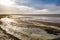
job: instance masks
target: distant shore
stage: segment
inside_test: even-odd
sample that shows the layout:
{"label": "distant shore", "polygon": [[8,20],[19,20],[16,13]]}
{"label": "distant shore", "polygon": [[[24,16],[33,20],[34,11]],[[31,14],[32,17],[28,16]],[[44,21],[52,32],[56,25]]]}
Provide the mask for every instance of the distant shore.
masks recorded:
{"label": "distant shore", "polygon": [[60,14],[0,14],[0,16],[3,15],[17,15],[28,16],[41,16],[52,17],[60,17]]}

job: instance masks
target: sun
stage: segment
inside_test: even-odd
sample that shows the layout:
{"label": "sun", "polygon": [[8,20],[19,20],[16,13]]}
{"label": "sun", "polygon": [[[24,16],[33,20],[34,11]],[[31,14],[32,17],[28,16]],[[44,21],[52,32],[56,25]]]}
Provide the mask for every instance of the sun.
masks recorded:
{"label": "sun", "polygon": [[15,3],[11,0],[0,0],[0,5],[9,6],[11,6]]}

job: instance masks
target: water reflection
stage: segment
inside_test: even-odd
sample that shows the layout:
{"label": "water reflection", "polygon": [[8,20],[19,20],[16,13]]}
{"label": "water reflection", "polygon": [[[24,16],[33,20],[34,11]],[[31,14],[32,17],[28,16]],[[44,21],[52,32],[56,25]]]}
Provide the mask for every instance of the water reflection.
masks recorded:
{"label": "water reflection", "polygon": [[49,22],[56,23],[60,23],[60,17],[51,17],[39,16],[19,16],[17,17],[12,17],[15,18],[19,18],[23,20],[31,20],[38,21]]}
{"label": "water reflection", "polygon": [[[36,34],[39,35],[39,36],[42,35],[42,36],[45,36],[46,38],[48,37],[48,38],[53,39],[54,38],[60,37],[60,35],[49,34],[44,30],[40,28],[35,27],[35,25],[32,24],[31,22],[28,21],[33,20],[33,21],[55,22],[56,23],[56,22],[59,23],[60,19],[59,17],[57,18],[57,17],[42,17],[42,16],[14,16],[12,15],[11,17],[5,17],[0,19],[1,22],[2,22],[1,28],[7,31],[7,33],[11,34],[19,38],[21,36],[18,33],[22,33],[26,35],[28,35],[31,36],[32,34]],[[39,25],[41,25],[41,23]],[[29,28],[28,26],[30,26]],[[31,24],[32,24],[32,25]],[[31,27],[32,26],[32,27]]]}

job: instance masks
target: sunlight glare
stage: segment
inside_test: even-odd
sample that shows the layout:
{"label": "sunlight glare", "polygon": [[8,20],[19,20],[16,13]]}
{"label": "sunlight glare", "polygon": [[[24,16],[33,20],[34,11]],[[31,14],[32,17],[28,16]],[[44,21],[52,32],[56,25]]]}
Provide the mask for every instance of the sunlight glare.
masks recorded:
{"label": "sunlight glare", "polygon": [[0,5],[9,6],[11,6],[15,3],[13,1],[9,0],[0,0]]}

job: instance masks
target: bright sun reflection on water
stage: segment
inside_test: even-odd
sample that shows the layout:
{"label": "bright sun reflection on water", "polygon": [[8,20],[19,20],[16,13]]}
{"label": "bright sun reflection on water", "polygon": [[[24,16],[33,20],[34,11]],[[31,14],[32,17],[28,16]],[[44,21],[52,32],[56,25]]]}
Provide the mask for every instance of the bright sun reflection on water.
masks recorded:
{"label": "bright sun reflection on water", "polygon": [[7,18],[2,18],[1,21],[5,23],[15,22],[15,20],[13,19],[8,18],[6,17]]}

